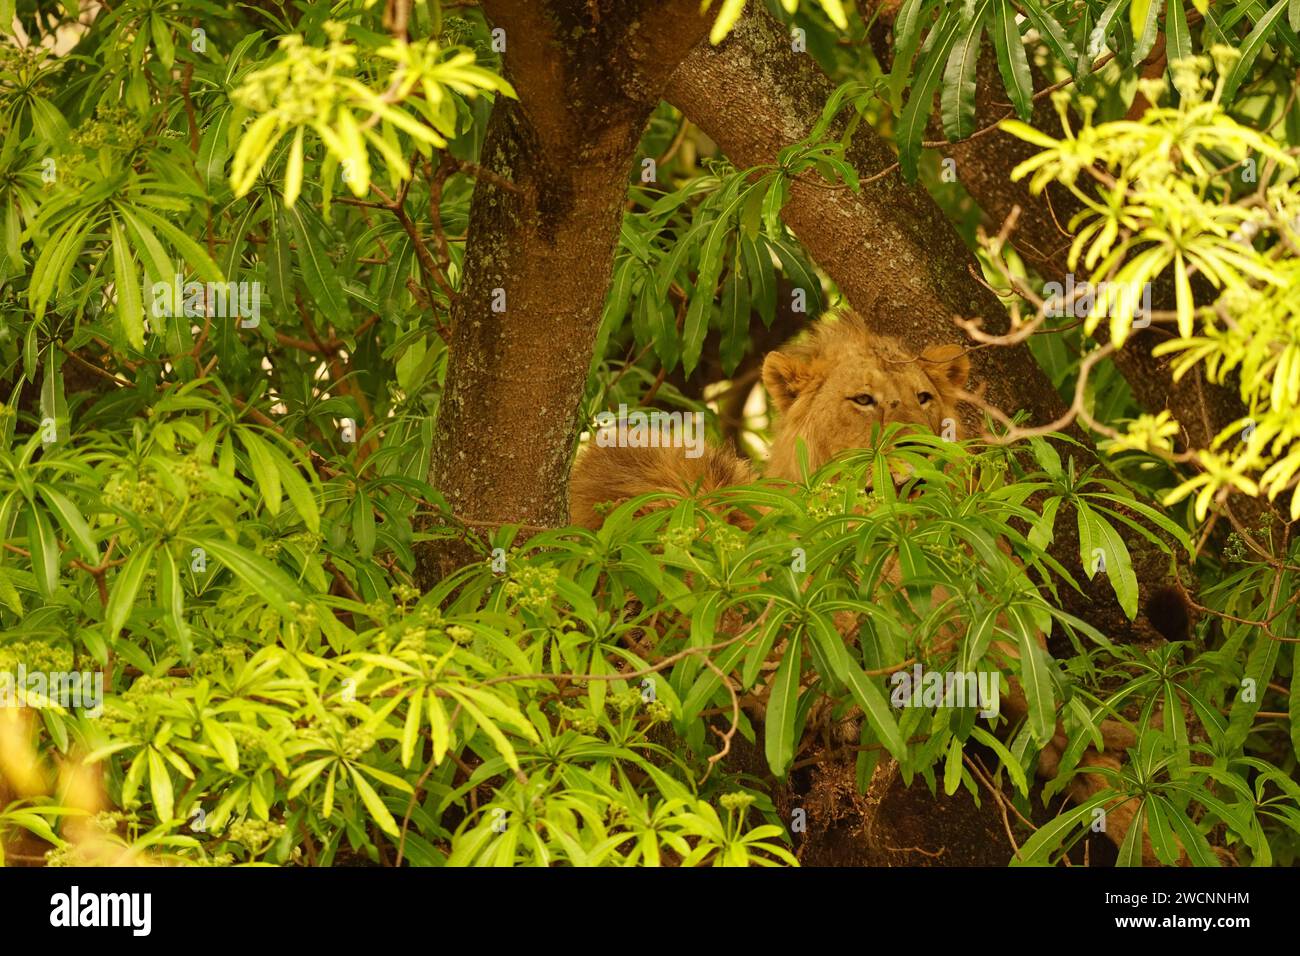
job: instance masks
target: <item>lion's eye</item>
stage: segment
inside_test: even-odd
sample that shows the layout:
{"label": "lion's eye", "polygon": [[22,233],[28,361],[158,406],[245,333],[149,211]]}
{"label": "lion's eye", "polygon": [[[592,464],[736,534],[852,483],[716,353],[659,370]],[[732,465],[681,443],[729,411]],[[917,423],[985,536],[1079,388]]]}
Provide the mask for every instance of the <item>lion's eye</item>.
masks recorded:
{"label": "lion's eye", "polygon": [[921,405],[925,405],[933,400],[932,394],[927,391],[923,391],[918,394],[918,400]]}
{"label": "lion's eye", "polygon": [[868,393],[863,393],[852,397],[849,399],[856,404],[863,407],[870,407],[875,405],[876,401],[874,397]]}

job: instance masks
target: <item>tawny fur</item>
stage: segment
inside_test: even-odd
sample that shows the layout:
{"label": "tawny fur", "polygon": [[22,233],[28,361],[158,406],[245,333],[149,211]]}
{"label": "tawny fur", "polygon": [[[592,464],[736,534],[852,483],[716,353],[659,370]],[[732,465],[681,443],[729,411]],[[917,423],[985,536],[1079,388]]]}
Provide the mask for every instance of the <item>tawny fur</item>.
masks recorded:
{"label": "tawny fur", "polygon": [[[960,345],[933,346],[918,354],[893,339],[872,335],[858,314],[845,312],[824,317],[802,338],[767,356],[763,368],[763,381],[780,416],[766,472],[767,476],[799,480],[797,439],[806,444],[811,468],[816,469],[844,450],[871,446],[873,430],[890,423],[914,424],[942,434],[948,422],[956,438],[958,394],[966,382],[970,365]],[[869,395],[874,403],[865,407],[852,399]]]}
{"label": "tawny fur", "polygon": [[[960,346],[937,346],[916,356],[893,339],[872,336],[860,316],[848,311],[824,316],[805,336],[766,357],[762,377],[780,418],[766,475],[797,480],[796,439],[803,438],[814,470],[842,451],[871,445],[873,428],[896,421],[942,431],[946,419],[956,423],[956,395],[966,381],[969,365]],[[579,455],[572,472],[569,488],[571,521],[584,527],[598,528],[608,507],[647,492],[663,492],[678,495],[700,495],[754,480],[752,467],[729,450],[709,447],[700,458],[687,458],[684,448],[641,448],[599,447],[591,444]],[[851,399],[870,394],[875,404],[865,408]]]}
{"label": "tawny fur", "polygon": [[688,458],[681,447],[638,448],[624,447],[599,447],[593,443],[577,458],[571,475],[569,488],[571,520],[575,524],[594,529],[599,528],[608,509],[597,505],[612,506],[646,493],[663,492],[686,496],[697,495],[752,481],[755,477],[748,464],[729,451],[708,446],[700,457]]}

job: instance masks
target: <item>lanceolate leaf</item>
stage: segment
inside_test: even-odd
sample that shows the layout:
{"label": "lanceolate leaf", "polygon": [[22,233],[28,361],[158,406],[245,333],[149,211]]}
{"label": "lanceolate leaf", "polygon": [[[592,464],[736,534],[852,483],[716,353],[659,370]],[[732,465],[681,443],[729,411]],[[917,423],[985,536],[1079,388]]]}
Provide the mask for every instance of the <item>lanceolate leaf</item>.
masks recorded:
{"label": "lanceolate leaf", "polygon": [[134,349],[141,350],[144,346],[144,311],[139,278],[125,235],[118,222],[115,218],[111,224],[111,239],[114,287],[121,330],[126,340]]}
{"label": "lanceolate leaf", "polygon": [[59,553],[58,544],[48,520],[42,509],[34,505],[29,505],[26,514],[26,536],[33,569],[39,591],[46,597],[52,596],[58,585],[59,573]]}
{"label": "lanceolate leaf", "polygon": [[319,238],[319,232],[307,219],[302,207],[296,205],[284,213],[291,226],[297,250],[300,275],[311,297],[312,304],[338,327],[347,328],[352,324],[342,283],[339,278],[336,268],[327,256]]}
{"label": "lanceolate leaf", "polygon": [[150,544],[135,548],[130,554],[126,562],[111,581],[109,601],[105,609],[105,627],[107,640],[112,641],[122,629],[134,605],[146,571],[152,564],[154,545]]}
{"label": "lanceolate leaf", "polygon": [[1277,21],[1286,9],[1288,0],[1278,0],[1257,22],[1245,40],[1240,46],[1240,57],[1234,65],[1224,83],[1223,98],[1225,102],[1231,102],[1236,95],[1238,89],[1249,75],[1259,54],[1265,45],[1274,39]]}
{"label": "lanceolate leaf", "polygon": [[[1164,4],[1164,0],[1133,0],[1129,10],[1133,35],[1136,41],[1133,56],[1134,62],[1142,62],[1151,51],[1159,31],[1159,16]],[[1179,4],[1182,0],[1170,0],[1171,5]]]}
{"label": "lanceolate leaf", "polygon": [[769,767],[776,776],[784,778],[794,754],[795,734],[802,660],[802,640],[797,634],[790,642],[782,658],[771,688],[765,722],[765,753]]}
{"label": "lanceolate leaf", "polygon": [[1006,89],[1019,117],[1026,122],[1031,119],[1033,108],[1033,85],[1027,57],[1014,10],[1009,0],[996,0],[992,33],[1000,72]]}
{"label": "lanceolate leaf", "polygon": [[1047,11],[1046,5],[1038,0],[1031,0],[1020,8],[1055,56],[1060,64],[1075,74],[1078,55],[1065,30],[1052,14]]}
{"label": "lanceolate leaf", "polygon": [[922,60],[911,83],[911,93],[900,118],[896,135],[902,173],[908,181],[916,180],[922,139],[932,111],[934,94],[942,79],[949,55],[961,33],[959,18],[950,14],[941,23],[927,41],[931,49],[922,52]]}
{"label": "lanceolate leaf", "polygon": [[1184,0],[1168,0],[1168,7],[1165,20],[1165,38],[1170,64],[1193,56],[1193,51],[1184,6]]}
{"label": "lanceolate leaf", "polygon": [[991,0],[975,0],[973,14],[968,19],[964,16],[945,68],[941,101],[941,109],[945,133],[949,140],[955,141],[971,135],[975,130],[976,67],[979,59],[980,43]]}

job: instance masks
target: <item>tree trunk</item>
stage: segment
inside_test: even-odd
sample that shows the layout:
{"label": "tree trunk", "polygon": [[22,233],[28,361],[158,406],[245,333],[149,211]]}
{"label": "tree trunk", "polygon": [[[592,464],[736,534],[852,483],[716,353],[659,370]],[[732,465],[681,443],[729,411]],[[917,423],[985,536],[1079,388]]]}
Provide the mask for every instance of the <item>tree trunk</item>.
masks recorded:
{"label": "tree trunk", "polygon": [[[548,0],[484,0],[484,9],[494,26],[506,30],[505,74],[520,98],[496,100],[480,160],[490,175],[480,178],[472,197],[463,286],[452,303],[448,371],[437,423],[430,479],[458,518],[471,528],[485,529],[505,522],[550,527],[567,523],[566,485],[577,415],[609,280],[633,161],[642,130],[672,70],[710,25],[696,0]],[[422,550],[417,577],[425,588],[473,554],[468,548],[441,543]]]}

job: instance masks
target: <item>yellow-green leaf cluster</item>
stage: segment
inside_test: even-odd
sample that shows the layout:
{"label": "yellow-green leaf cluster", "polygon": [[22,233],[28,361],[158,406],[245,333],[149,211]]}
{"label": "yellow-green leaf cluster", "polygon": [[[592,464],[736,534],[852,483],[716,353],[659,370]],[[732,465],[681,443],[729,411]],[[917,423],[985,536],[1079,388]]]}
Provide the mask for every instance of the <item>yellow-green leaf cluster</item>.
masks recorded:
{"label": "yellow-green leaf cluster", "polygon": [[[1210,448],[1197,450],[1198,473],[1170,492],[1168,504],[1195,494],[1195,513],[1203,521],[1212,503],[1230,492],[1275,497],[1289,491],[1291,519],[1300,518],[1300,226],[1300,166],[1292,152],[1266,132],[1243,126],[1219,103],[1237,51],[1216,46],[1212,61],[1220,79],[1213,82],[1210,56],[1178,61],[1171,68],[1177,102],[1164,103],[1171,90],[1163,80],[1142,80],[1142,92],[1152,104],[1139,119],[1094,123],[1094,101],[1080,98],[1081,126],[1073,130],[1067,110],[1069,94],[1055,95],[1065,135],[1059,139],[1012,120],[1002,128],[1042,149],[1013,170],[1013,180],[1030,176],[1034,193],[1055,182],[1067,187],[1085,207],[1069,223],[1075,235],[1068,261],[1072,269],[1082,264],[1093,287],[1134,293],[1099,298],[1084,324],[1090,334],[1107,318],[1111,341],[1121,347],[1137,323],[1138,292],[1168,275],[1174,287],[1177,335],[1156,347],[1156,355],[1175,355],[1175,377],[1197,372],[1213,383],[1235,383],[1248,414],[1217,437]],[[1116,446],[1168,453],[1178,425],[1166,413],[1139,419]],[[1214,301],[1197,301],[1192,279],[1199,274],[1214,291]]]}

